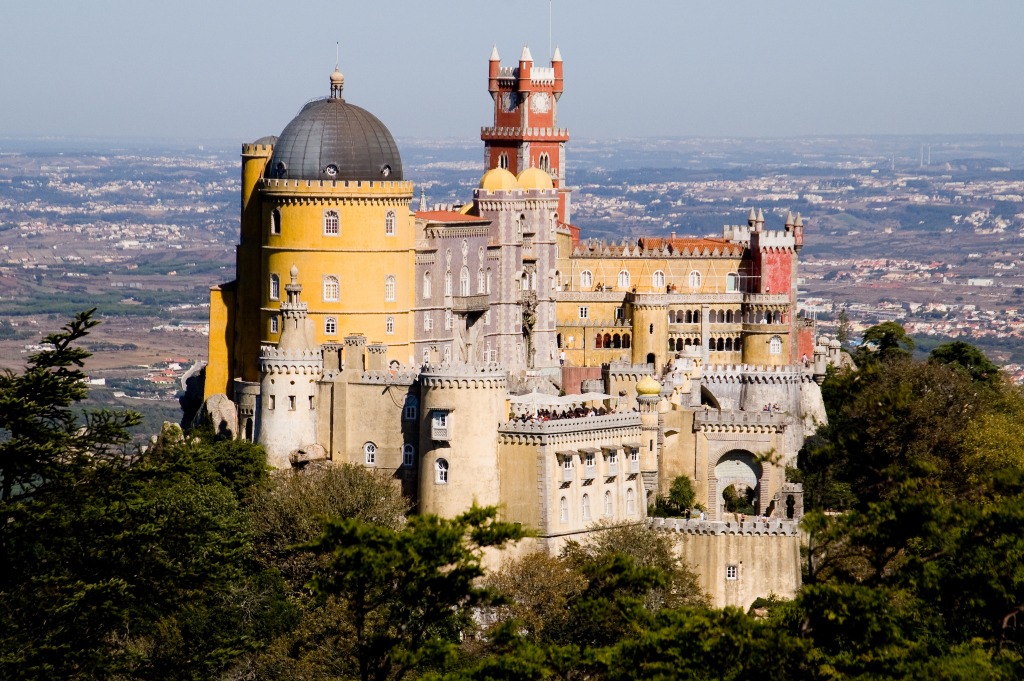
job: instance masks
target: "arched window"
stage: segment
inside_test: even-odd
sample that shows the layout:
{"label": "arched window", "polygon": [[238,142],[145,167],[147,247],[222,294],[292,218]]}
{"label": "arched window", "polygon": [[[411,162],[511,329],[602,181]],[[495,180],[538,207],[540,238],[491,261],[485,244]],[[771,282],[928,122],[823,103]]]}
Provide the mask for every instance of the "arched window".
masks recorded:
{"label": "arched window", "polygon": [[366,465],[375,465],[376,461],[377,447],[375,443],[371,442],[366,442],[363,446],[364,457]]}
{"label": "arched window", "polygon": [[490,268],[487,268],[486,273],[486,288],[485,293],[490,294],[491,292],[492,274]]}
{"label": "arched window", "polygon": [[280,300],[280,277],[276,274],[271,274],[269,286],[269,296],[270,300]]}
{"label": "arched window", "polygon": [[739,275],[736,273],[728,273],[726,280],[726,292],[735,292],[739,290]]}
{"label": "arched window", "polygon": [[709,323],[713,324],[718,322],[717,310],[710,310],[709,313]]}
{"label": "arched window", "polygon": [[485,274],[483,268],[478,269],[477,282],[477,293],[482,294],[486,293],[486,285]]}
{"label": "arched window", "polygon": [[628,516],[635,515],[636,511],[635,492],[632,488],[627,488],[626,493],[626,512]]}
{"label": "arched window", "polygon": [[414,395],[411,394],[406,396],[403,412],[403,420],[414,420],[417,418],[418,404],[418,398]]}
{"label": "arched window", "polygon": [[328,210],[324,212],[323,219],[323,233],[327,236],[338,236],[340,233],[340,220],[338,212],[333,210]]}
{"label": "arched window", "polygon": [[701,274],[695,270],[690,272],[689,277],[689,288],[692,290],[699,290],[701,286]]}
{"label": "arched window", "polygon": [[608,518],[612,517],[614,510],[613,500],[611,491],[606,491],[604,497],[604,516]]}
{"label": "arched window", "polygon": [[449,472],[449,465],[446,459],[440,458],[435,461],[435,484],[447,484]]}
{"label": "arched window", "polygon": [[589,270],[585,270],[580,273],[580,285],[581,289],[590,289],[593,285],[593,275]]}
{"label": "arched window", "polygon": [[422,297],[425,299],[430,299],[432,292],[432,285],[431,274],[429,271],[425,271],[423,277],[423,286]]}
{"label": "arched window", "polygon": [[411,467],[414,465],[415,457],[415,450],[412,444],[405,444],[403,447],[403,467]]}
{"label": "arched window", "polygon": [[652,278],[652,286],[657,289],[661,288],[665,288],[665,275],[663,271],[659,270],[653,273]]}
{"label": "arched window", "polygon": [[589,494],[584,494],[582,498],[582,520],[587,521],[591,519],[591,512],[590,499]]}
{"label": "arched window", "polygon": [[396,232],[396,215],[394,211],[388,211],[385,220],[385,236],[394,236]]}
{"label": "arched window", "polygon": [[630,286],[630,273],[626,270],[621,270],[618,275],[618,287],[621,289],[628,289]]}
{"label": "arched window", "polygon": [[386,335],[393,335],[395,331],[395,317],[390,315],[386,317]]}
{"label": "arched window", "polygon": [[451,345],[445,345],[443,353],[443,362],[447,364],[451,362]]}
{"label": "arched window", "polygon": [[621,338],[619,334],[613,334],[611,342],[611,347],[616,349],[621,348]]}
{"label": "arched window", "polygon": [[771,355],[778,355],[782,353],[783,344],[781,336],[775,335],[770,340],[769,347],[769,351]]}
{"label": "arched window", "polygon": [[271,213],[270,234],[275,235],[281,235],[281,214],[279,209],[275,208]]}
{"label": "arched window", "polygon": [[612,347],[610,334],[606,333],[607,334],[604,334],[603,340],[604,348],[610,348]]}
{"label": "arched window", "polygon": [[603,347],[602,342],[602,336],[599,332],[595,337],[595,348],[600,349]]}
{"label": "arched window", "polygon": [[328,302],[335,302],[339,300],[340,296],[340,286],[338,277],[332,275],[324,276],[323,283],[323,301]]}
{"label": "arched window", "polygon": [[538,168],[547,172],[550,168],[550,161],[548,153],[541,153],[538,158]]}
{"label": "arched window", "polygon": [[452,274],[450,270],[445,272],[444,289],[444,296],[451,296],[453,292],[453,283]]}
{"label": "arched window", "polygon": [[427,366],[430,362],[430,352],[429,348],[424,347],[422,354],[422,363]]}
{"label": "arched window", "polygon": [[508,157],[507,153],[502,152],[498,158],[498,167],[504,169],[508,169],[509,165]]}
{"label": "arched window", "polygon": [[396,297],[396,279],[394,275],[387,275],[385,279],[384,294],[385,301],[395,301]]}
{"label": "arched window", "polygon": [[624,334],[622,338],[622,346],[624,349],[628,349],[631,347],[630,340],[630,334]]}
{"label": "arched window", "polygon": [[733,323],[733,311],[731,310],[727,310],[725,314],[726,315],[725,319],[725,323]]}
{"label": "arched window", "polygon": [[559,504],[559,518],[560,522],[564,524],[569,522],[569,509],[567,497],[561,496]]}
{"label": "arched window", "polygon": [[460,272],[460,296],[466,296],[470,295],[470,276],[468,267],[463,266]]}
{"label": "arched window", "polygon": [[331,336],[336,335],[337,331],[337,317],[326,317],[324,323],[324,331],[325,335]]}
{"label": "arched window", "polygon": [[725,341],[725,351],[732,351],[733,349],[733,343],[732,338],[726,338]]}

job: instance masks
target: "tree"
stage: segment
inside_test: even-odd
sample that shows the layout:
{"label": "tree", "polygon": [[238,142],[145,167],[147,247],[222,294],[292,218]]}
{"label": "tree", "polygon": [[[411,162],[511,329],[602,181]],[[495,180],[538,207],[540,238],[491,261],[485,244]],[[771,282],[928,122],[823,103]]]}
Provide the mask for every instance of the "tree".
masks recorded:
{"label": "tree", "polygon": [[862,344],[855,356],[855,361],[859,364],[876,359],[884,362],[902,358],[910,357],[914,348],[913,339],[908,336],[901,325],[893,321],[886,321],[867,329],[862,336]]}
{"label": "tree", "polygon": [[[27,368],[19,375],[7,369],[0,377],[0,504],[30,494],[47,484],[64,484],[96,460],[118,455],[122,447],[131,440],[127,429],[141,421],[141,416],[134,412],[86,411],[79,417],[71,406],[87,397],[87,389],[81,367],[90,353],[74,345],[99,323],[91,317],[95,309],[79,314],[59,332],[46,336],[43,343],[48,348],[30,356]],[[3,511],[0,511],[0,529],[3,525]]]}
{"label": "tree", "polygon": [[1000,370],[977,347],[962,341],[955,341],[936,346],[930,354],[929,361],[955,367],[967,372],[973,381],[980,383],[991,383],[1000,381]]}
{"label": "tree", "polygon": [[852,331],[852,324],[845,307],[841,307],[836,319],[836,338],[844,348],[847,346],[850,340]]}
{"label": "tree", "polygon": [[429,515],[412,516],[403,528],[396,530],[351,519],[333,519],[326,523],[323,535],[309,547],[330,556],[327,569],[312,580],[313,592],[322,599],[337,599],[349,631],[352,648],[349,661],[341,661],[346,672],[365,681],[400,680],[416,670],[439,667],[456,648],[462,633],[470,627],[473,609],[494,603],[494,593],[474,583],[482,576],[481,549],[520,539],[524,534],[518,526],[496,521],[496,509],[475,507],[451,520]]}

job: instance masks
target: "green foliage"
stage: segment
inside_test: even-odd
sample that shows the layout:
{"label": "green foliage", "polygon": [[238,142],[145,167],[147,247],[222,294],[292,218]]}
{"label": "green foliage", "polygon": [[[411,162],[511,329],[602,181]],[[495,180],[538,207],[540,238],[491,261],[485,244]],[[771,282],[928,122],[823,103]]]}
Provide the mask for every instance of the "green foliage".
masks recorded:
{"label": "green foliage", "polygon": [[483,574],[480,550],[520,539],[524,535],[517,526],[496,521],[496,509],[475,507],[451,520],[429,515],[412,516],[403,528],[396,530],[353,519],[332,519],[326,523],[323,535],[309,547],[330,557],[327,568],[312,579],[313,592],[323,600],[337,599],[351,631],[352,650],[348,660],[341,661],[348,673],[365,681],[403,678],[415,669],[442,667],[455,650],[462,632],[470,626],[472,609],[493,603],[494,593],[474,584]]}
{"label": "green foliage", "polygon": [[905,331],[901,325],[893,321],[887,321],[867,329],[862,336],[862,345],[854,355],[855,362],[860,365],[877,360],[884,362],[910,357],[914,348],[914,341]]}
{"label": "green foliage", "polygon": [[755,492],[752,488],[744,488],[741,492],[736,490],[735,485],[730,485],[724,489],[722,494],[726,511],[733,513],[749,514],[753,514],[755,509],[753,503]]}
{"label": "green foliage", "polygon": [[973,381],[980,383],[997,383],[1000,379],[1000,370],[976,347],[962,341],[954,341],[939,346],[933,349],[930,354],[929,361],[954,366],[966,372]]}
{"label": "green foliage", "polygon": [[653,514],[660,517],[682,517],[687,510],[695,508],[696,494],[692,481],[686,474],[674,478],[667,497],[660,496],[656,498]]}

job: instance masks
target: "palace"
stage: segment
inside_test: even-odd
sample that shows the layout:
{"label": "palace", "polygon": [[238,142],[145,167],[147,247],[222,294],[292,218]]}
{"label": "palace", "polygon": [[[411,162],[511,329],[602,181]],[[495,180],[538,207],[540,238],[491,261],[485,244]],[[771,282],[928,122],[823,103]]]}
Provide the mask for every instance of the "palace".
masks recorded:
{"label": "palace", "polygon": [[[721,237],[651,236],[617,244],[585,240],[571,223],[571,191],[565,182],[567,131],[555,123],[563,87],[563,60],[557,49],[548,67],[537,66],[525,47],[516,66],[502,66],[496,48],[489,61],[488,89],[494,104],[493,125],[482,129],[485,163],[479,186],[465,205],[428,207],[406,177],[394,137],[376,116],[345,100],[343,74],[331,73],[329,96],[308,103],[279,135],[242,145],[242,208],[235,280],[211,289],[209,362],[205,371],[206,412],[215,414],[221,428],[263,445],[276,468],[322,460],[370,466],[394,477],[419,511],[453,516],[475,503],[499,506],[501,517],[533,529],[538,547],[551,551],[602,523],[639,522],[677,476],[690,476],[706,514],[702,521],[668,522],[675,532],[697,536],[731,536],[699,555],[701,543],[691,541],[685,555],[697,563],[714,563],[704,584],[720,603],[748,601],[751,593],[793,593],[800,580],[795,521],[802,513],[802,489],[784,478],[805,438],[825,417],[818,383],[837,347],[814,337],[813,323],[796,315],[797,270],[804,229],[801,217],[789,215],[778,230],[767,229],[762,212],[751,210],[745,225],[725,227]],[[725,490],[750,498],[762,523],[738,523],[725,510]]]}

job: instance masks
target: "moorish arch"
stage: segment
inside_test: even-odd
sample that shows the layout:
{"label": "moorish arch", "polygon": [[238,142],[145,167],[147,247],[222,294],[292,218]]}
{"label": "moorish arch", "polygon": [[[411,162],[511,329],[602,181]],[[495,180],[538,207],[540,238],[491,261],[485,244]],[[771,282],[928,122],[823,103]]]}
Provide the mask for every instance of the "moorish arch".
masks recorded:
{"label": "moorish arch", "polygon": [[760,498],[761,492],[761,482],[763,474],[763,466],[756,455],[744,449],[732,449],[721,456],[716,463],[714,469],[714,475],[716,483],[713,487],[717,492],[715,501],[717,505],[719,518],[724,517],[725,511],[723,492],[731,486],[738,493],[742,494],[748,490],[752,490],[754,511],[755,515],[761,512]]}

